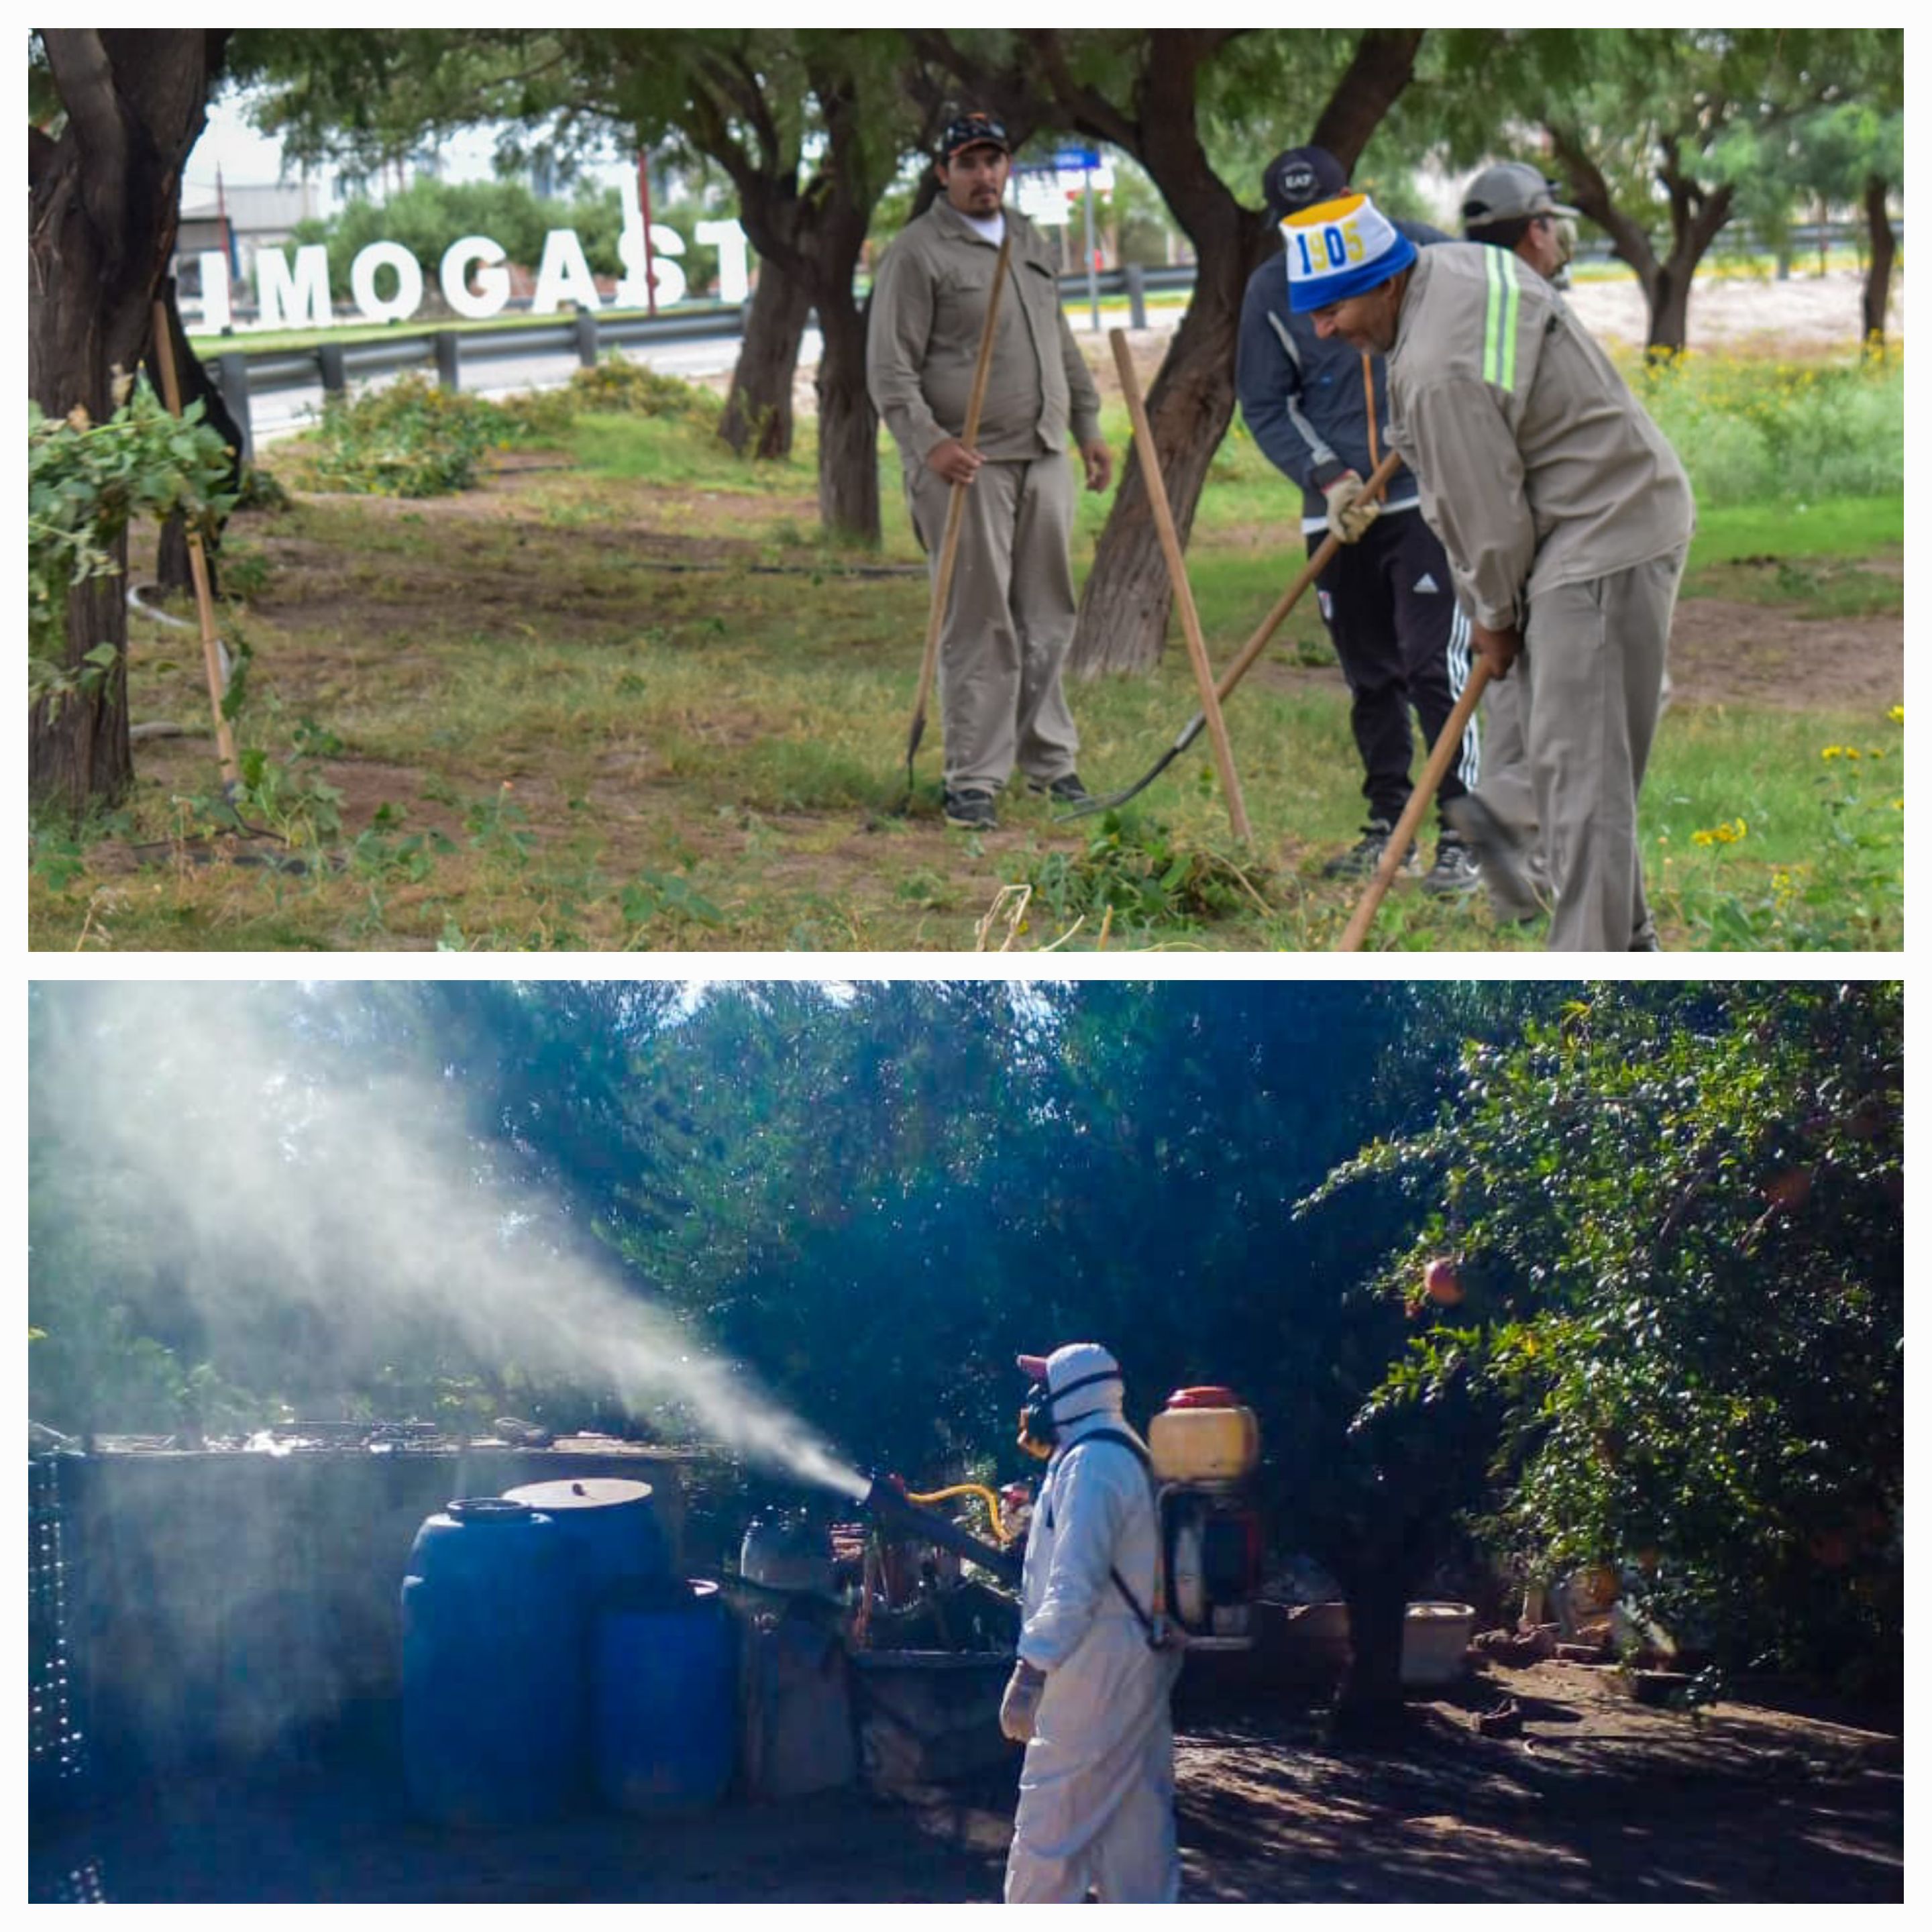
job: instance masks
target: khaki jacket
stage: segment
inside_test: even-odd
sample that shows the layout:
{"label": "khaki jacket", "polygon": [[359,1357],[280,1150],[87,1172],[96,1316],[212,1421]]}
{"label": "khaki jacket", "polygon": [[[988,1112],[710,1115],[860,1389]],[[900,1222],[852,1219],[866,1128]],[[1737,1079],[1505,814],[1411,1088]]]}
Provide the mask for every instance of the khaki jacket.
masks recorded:
{"label": "khaki jacket", "polygon": [[[910,469],[916,468],[938,443],[962,434],[998,251],[941,199],[904,230],[885,253],[874,283],[868,330],[868,389]],[[1004,211],[1012,238],[1007,280],[1000,301],[977,446],[988,459],[1024,459],[1064,450],[1070,432],[1082,444],[1099,438],[1099,393],[1061,310],[1057,269],[1041,236],[1023,215]]]}
{"label": "khaki jacket", "polygon": [[1557,292],[1509,252],[1484,244],[1447,243],[1421,250],[1412,272],[1388,359],[1391,440],[1418,476],[1424,516],[1442,541],[1466,609],[1486,628],[1521,626],[1538,590],[1598,578],[1663,556],[1688,543],[1695,521],[1690,485],[1676,454],[1594,340],[1573,320]]}

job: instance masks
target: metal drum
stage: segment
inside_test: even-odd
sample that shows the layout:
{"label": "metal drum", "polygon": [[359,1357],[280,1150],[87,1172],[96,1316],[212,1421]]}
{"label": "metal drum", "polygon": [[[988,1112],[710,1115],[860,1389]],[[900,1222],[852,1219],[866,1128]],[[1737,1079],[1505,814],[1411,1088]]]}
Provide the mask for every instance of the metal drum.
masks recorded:
{"label": "metal drum", "polygon": [[577,1569],[568,1538],[551,1518],[521,1502],[491,1498],[454,1501],[424,1522],[416,1538],[402,1591],[404,1758],[409,1792],[418,1812],[434,1822],[466,1828],[487,1828],[552,1818],[566,1810],[580,1786],[584,1705]]}

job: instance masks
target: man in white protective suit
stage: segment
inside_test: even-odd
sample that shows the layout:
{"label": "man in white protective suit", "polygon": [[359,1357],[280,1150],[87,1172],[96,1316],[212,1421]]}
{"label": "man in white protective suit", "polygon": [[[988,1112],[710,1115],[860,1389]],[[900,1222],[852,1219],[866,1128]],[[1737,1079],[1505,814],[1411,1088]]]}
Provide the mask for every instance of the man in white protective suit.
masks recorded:
{"label": "man in white protective suit", "polygon": [[1017,1361],[1035,1385],[1023,1418],[1023,1442],[1052,1448],[1026,1540],[1018,1660],[1000,1708],[1002,1730],[1027,1745],[1005,1884],[1006,1904],[1081,1902],[1091,1892],[1103,1902],[1172,1903],[1178,1892],[1170,1694],[1180,1664],[1180,1652],[1153,1648],[1158,1534],[1145,1444],[1124,1422],[1122,1372],[1110,1352],[1084,1342]]}

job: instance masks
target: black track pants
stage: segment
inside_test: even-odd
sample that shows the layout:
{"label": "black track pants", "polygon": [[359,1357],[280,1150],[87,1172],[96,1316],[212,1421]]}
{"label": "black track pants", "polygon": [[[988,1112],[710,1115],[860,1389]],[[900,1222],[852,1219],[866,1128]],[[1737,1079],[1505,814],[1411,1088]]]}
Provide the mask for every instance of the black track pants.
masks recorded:
{"label": "black track pants", "polygon": [[[1456,603],[1450,570],[1442,546],[1418,512],[1410,510],[1379,516],[1358,542],[1342,547],[1316,582],[1320,605],[1352,696],[1352,724],[1366,772],[1363,789],[1372,816],[1394,823],[1409,800],[1414,747],[1412,707],[1425,733],[1424,755],[1438,736],[1470,673],[1472,648],[1468,623]],[[1454,800],[1477,784],[1480,770],[1479,729],[1473,716],[1438,794],[1440,800]],[[1306,539],[1311,555],[1326,534],[1318,531]]]}

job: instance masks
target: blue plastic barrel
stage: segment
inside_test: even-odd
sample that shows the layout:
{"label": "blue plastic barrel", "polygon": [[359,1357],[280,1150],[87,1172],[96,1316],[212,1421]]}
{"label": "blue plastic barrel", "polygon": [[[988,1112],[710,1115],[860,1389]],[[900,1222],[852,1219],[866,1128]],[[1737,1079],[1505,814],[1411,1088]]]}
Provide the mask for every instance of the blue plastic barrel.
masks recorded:
{"label": "blue plastic barrel", "polygon": [[596,1788],[604,1802],[621,1810],[643,1814],[697,1809],[716,1802],[729,1784],[736,1754],[736,1627],[715,1582],[668,1580],[625,1587],[606,1601],[596,1615],[593,1648],[592,1740]]}
{"label": "blue plastic barrel", "polygon": [[522,1503],[492,1498],[454,1501],[424,1522],[416,1538],[402,1590],[404,1756],[408,1790],[418,1811],[437,1823],[481,1828],[533,1821],[562,1814],[581,1787],[584,1736],[584,1670],[576,1564],[568,1538],[552,1519]]}
{"label": "blue plastic barrel", "polygon": [[506,1492],[506,1499],[523,1503],[551,1517],[570,1540],[578,1556],[586,1618],[609,1591],[617,1586],[668,1576],[670,1568],[668,1546],[653,1507],[650,1484],[629,1479],[588,1477],[530,1484]]}

